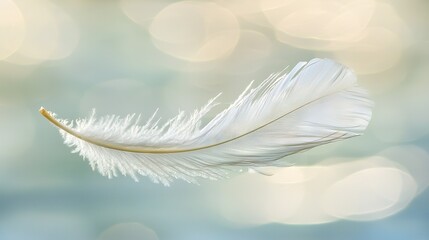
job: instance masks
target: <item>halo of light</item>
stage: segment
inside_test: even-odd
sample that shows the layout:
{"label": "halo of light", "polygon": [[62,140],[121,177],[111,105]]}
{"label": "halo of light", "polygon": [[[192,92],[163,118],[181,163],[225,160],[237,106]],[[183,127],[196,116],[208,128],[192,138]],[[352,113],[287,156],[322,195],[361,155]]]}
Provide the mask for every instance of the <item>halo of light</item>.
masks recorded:
{"label": "halo of light", "polygon": [[259,174],[242,174],[228,183],[221,195],[226,197],[222,197],[221,202],[221,211],[227,219],[240,225],[256,225],[269,223],[293,215],[301,205],[306,190],[299,185],[285,185],[283,186],[267,183],[267,177]]}
{"label": "halo of light", "polygon": [[404,208],[415,196],[417,188],[414,179],[407,173],[398,169],[378,167],[366,169],[353,173],[345,178],[333,184],[326,192],[323,198],[324,206],[327,212],[339,218],[345,219],[366,221],[384,218],[393,214]]}
{"label": "halo of light", "polygon": [[250,14],[261,12],[260,2],[256,1],[236,0],[215,0],[215,2],[227,8],[232,12],[237,15],[241,15],[239,16]]}
{"label": "halo of light", "polygon": [[423,192],[429,185],[429,176],[427,173],[427,169],[429,169],[429,156],[428,152],[421,148],[416,146],[410,145],[401,145],[382,150],[378,155],[391,159],[395,162],[403,166],[413,177],[416,182],[418,189],[418,193]]}
{"label": "halo of light", "polygon": [[415,196],[417,192],[417,183],[412,176],[414,171],[407,172],[405,168],[387,158],[376,156],[360,159],[328,159],[315,166],[305,166],[270,169],[270,175],[263,175],[256,172],[251,174],[243,174],[230,180],[221,190],[220,208],[223,215],[230,221],[240,225],[249,225],[264,224],[273,222],[287,224],[319,224],[344,219],[366,221],[384,218],[396,213],[405,207]]}
{"label": "halo of light", "polygon": [[238,22],[233,14],[227,10],[213,3],[190,1],[184,1],[171,4],[162,10],[156,15],[149,28],[153,43],[160,50],[170,55],[180,59],[197,62],[214,60],[229,55],[236,45],[239,39],[239,26]]}
{"label": "halo of light", "polygon": [[77,45],[79,40],[79,34],[77,26],[71,18],[60,8],[48,1],[44,0],[35,2],[28,0],[19,0],[17,3],[22,12],[24,18],[27,24],[26,34],[22,44],[16,52],[5,60],[9,62],[22,65],[33,64],[37,64],[43,61],[50,60],[56,60],[64,58],[68,56],[73,52]]}
{"label": "halo of light", "polygon": [[243,0],[215,0],[215,2],[224,7],[228,9],[236,15],[241,20],[252,23],[257,25],[266,27],[270,27],[270,23],[267,20],[262,11],[260,1],[256,1],[252,0],[253,1]]}
{"label": "halo of light", "polygon": [[[333,173],[330,168],[320,167],[300,167],[290,171],[286,168],[279,168],[274,170],[274,176],[267,176],[256,173],[244,174],[227,183],[226,192],[222,193],[221,208],[225,217],[232,222],[242,225],[249,225],[273,223],[294,224],[320,224],[334,221],[337,219],[325,213],[318,202],[318,197],[321,191],[327,187],[332,180]],[[293,176],[286,176],[292,172],[294,172]]]}
{"label": "halo of light", "polygon": [[374,27],[380,27],[385,28],[393,32],[402,37],[402,41],[406,42],[406,39],[409,34],[409,30],[407,25],[399,14],[396,7],[392,5],[389,1],[377,1],[376,5],[376,9],[371,21],[370,25]]}
{"label": "halo of light", "polygon": [[370,21],[375,9],[375,4],[373,0],[352,0],[344,1],[334,0],[322,1],[306,0],[300,1],[290,0],[286,1],[278,0],[263,0],[261,3],[262,8],[269,22],[273,25],[276,30],[276,37],[280,41],[296,47],[308,49],[321,50],[332,50],[345,48],[355,41],[361,38]]}
{"label": "halo of light", "polygon": [[284,184],[292,184],[305,182],[310,181],[315,178],[324,171],[326,167],[322,166],[315,166],[311,167],[305,166],[290,166],[292,167],[279,168],[269,179],[270,182]]}
{"label": "halo of light", "polygon": [[142,26],[147,27],[150,22],[154,18],[157,13],[169,4],[169,1],[157,0],[147,0],[143,1],[137,0],[120,0],[120,6],[125,15],[134,22]]}
{"label": "halo of light", "polygon": [[14,2],[10,0],[2,0],[0,3],[0,61],[6,58],[15,52],[23,42],[25,35],[26,24],[22,16],[21,12]]}

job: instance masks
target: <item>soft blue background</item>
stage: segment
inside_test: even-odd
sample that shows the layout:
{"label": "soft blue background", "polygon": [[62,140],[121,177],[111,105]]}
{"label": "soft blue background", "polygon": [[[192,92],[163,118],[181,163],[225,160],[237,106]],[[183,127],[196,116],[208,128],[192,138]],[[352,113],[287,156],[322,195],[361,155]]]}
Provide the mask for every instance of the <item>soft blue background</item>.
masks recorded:
{"label": "soft blue background", "polygon": [[[142,15],[149,14],[147,23],[135,23],[128,17],[124,8],[125,1],[63,1],[51,2],[73,22],[74,30],[61,25],[65,39],[77,38],[76,45],[70,46],[70,53],[58,59],[37,60],[31,64],[3,59],[0,64],[0,240],[44,240],[48,239],[75,240],[96,239],[104,231],[115,224],[137,222],[153,230],[161,240],[218,240],[295,239],[299,240],[322,239],[363,239],[418,240],[429,239],[429,192],[425,191],[415,197],[407,207],[395,215],[376,221],[359,222],[343,220],[319,225],[291,225],[276,223],[253,226],[235,224],[225,219],[219,209],[213,206],[212,194],[228,185],[228,180],[216,182],[202,181],[200,186],[179,182],[168,188],[155,184],[144,178],[137,184],[127,177],[107,179],[92,171],[86,162],[64,145],[57,131],[40,116],[37,110],[42,106],[57,113],[62,117],[72,119],[86,116],[94,106],[102,114],[113,113],[122,114],[140,112],[148,118],[158,106],[163,119],[173,116],[179,108],[188,111],[200,106],[219,92],[224,92],[220,102],[229,103],[252,80],[261,81],[271,73],[298,62],[316,57],[330,57],[346,64],[335,50],[315,49],[309,45],[295,46],[277,40],[273,26],[265,24],[259,25],[231,10],[238,20],[240,29],[253,32],[247,36],[263,35],[263,41],[256,41],[258,48],[252,53],[253,45],[243,45],[243,52],[233,52],[209,62],[183,60],[156,47],[148,29],[151,19],[159,10],[142,7]],[[369,89],[376,103],[373,120],[366,134],[362,137],[324,147],[293,158],[306,164],[333,157],[367,157],[394,146],[411,145],[427,151],[429,144],[428,111],[429,45],[429,8],[426,0],[403,1],[375,1],[391,6],[403,26],[395,33],[399,42],[391,51],[400,51],[400,57],[385,69],[374,69],[371,73],[359,72],[360,66],[373,57],[384,57],[369,54],[352,58],[362,85]],[[220,8],[235,9],[223,1],[214,1]],[[234,1],[236,5],[244,7],[254,1]],[[48,43],[55,35],[48,31],[43,36]],[[388,26],[397,26],[398,22],[386,17]],[[17,7],[26,5],[25,1],[16,0]],[[221,104],[211,116],[226,106]],[[160,8],[168,6],[169,2],[163,1]],[[415,157],[411,152],[407,157],[411,159]],[[48,3],[40,1],[42,8]]]}

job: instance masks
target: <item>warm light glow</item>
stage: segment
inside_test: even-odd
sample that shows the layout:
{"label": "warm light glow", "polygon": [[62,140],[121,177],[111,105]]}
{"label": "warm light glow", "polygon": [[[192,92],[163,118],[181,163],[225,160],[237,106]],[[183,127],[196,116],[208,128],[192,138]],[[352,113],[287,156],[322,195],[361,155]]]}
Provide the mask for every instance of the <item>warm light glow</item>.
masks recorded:
{"label": "warm light glow", "polygon": [[147,0],[143,1],[137,0],[121,0],[120,3],[121,8],[126,16],[136,23],[142,26],[147,27],[151,20],[152,21],[156,14],[171,2],[164,0]]}
{"label": "warm light glow", "polygon": [[428,152],[424,149],[416,146],[410,145],[404,145],[402,146],[397,146],[386,149],[379,153],[379,155],[393,160],[396,163],[403,168],[404,171],[407,171],[412,174],[413,177],[417,184],[418,190],[417,188],[418,193],[422,193],[429,185],[429,174],[427,174],[427,169],[429,169],[429,156]]}
{"label": "warm light glow", "polygon": [[19,49],[12,55],[5,60],[12,63],[27,65],[25,64],[36,64],[46,60],[53,60],[65,58],[71,54],[77,45],[79,37],[79,35],[77,27],[73,20],[61,9],[46,0],[41,0],[36,2],[28,0],[19,0],[17,3],[27,24],[26,34],[23,42]]}
{"label": "warm light glow", "polygon": [[172,4],[168,6],[158,13],[151,24],[149,29],[154,45],[162,51],[177,58],[192,61],[210,61],[227,56],[235,47],[239,39],[239,25],[233,14],[227,10],[213,3],[190,1],[185,1]]}
{"label": "warm light glow", "polygon": [[0,61],[6,58],[15,52],[23,42],[25,34],[25,22],[20,11],[16,5],[12,0],[0,0]]}
{"label": "warm light glow", "polygon": [[[428,239],[428,208],[425,199],[429,199],[429,13],[427,0],[398,1],[392,0],[131,0],[106,1],[0,0],[0,240],[7,240],[239,240],[280,239],[284,240],[403,239]],[[371,120],[363,135],[291,155],[272,163],[272,167],[254,168],[224,167],[231,172],[223,179],[214,181],[198,178],[199,186],[177,180],[167,189],[142,176],[139,183],[120,175],[121,169],[117,171],[118,178],[110,180],[92,171],[78,155],[70,154],[56,128],[37,111],[41,105],[67,119],[85,119],[95,107],[97,117],[113,114],[123,117],[132,113],[141,114],[142,126],[158,108],[156,120],[163,125],[180,110],[188,114],[205,105],[209,99],[221,93],[214,108],[202,120],[202,127],[231,104],[252,80],[255,87],[271,74],[284,69],[286,73],[298,62],[314,58],[329,58],[348,66],[356,73],[358,85],[367,90],[374,105]],[[314,121],[330,122],[329,114],[335,112],[345,101],[338,101],[307,113],[315,116]],[[341,119],[352,127],[360,123]],[[230,132],[217,134],[220,140]],[[144,165],[156,170],[149,162]]]}
{"label": "warm light glow", "polygon": [[352,0],[344,1],[334,0],[322,1],[308,0],[300,1],[290,0],[286,1],[276,0],[264,0],[260,3],[267,18],[277,31],[277,36],[278,40],[297,47],[310,49],[323,50],[330,50],[341,49],[361,38],[370,21],[375,9],[375,3],[371,0]]}
{"label": "warm light glow", "polygon": [[223,188],[219,194],[222,198],[220,207],[226,219],[241,225],[247,225],[262,224],[274,222],[288,224],[317,224],[335,221],[341,219],[345,219],[365,221],[384,218],[396,213],[404,208],[415,196],[419,187],[417,182],[413,179],[415,169],[408,169],[413,172],[409,173],[401,166],[386,158],[376,156],[358,160],[346,159],[331,159],[314,166],[295,166],[268,170],[272,173],[271,177],[255,173],[242,175],[233,179]]}
{"label": "warm light glow", "polygon": [[247,23],[258,25],[256,26],[270,27],[270,23],[267,20],[262,10],[260,0],[215,0],[215,2],[231,11],[241,20]]}
{"label": "warm light glow", "polygon": [[332,215],[342,219],[359,220],[363,221],[374,220],[384,218],[393,214],[404,208],[415,196],[417,187],[413,178],[407,173],[399,169],[383,167],[377,167],[361,170],[351,174],[335,183],[328,189],[323,197],[323,201],[325,210]]}

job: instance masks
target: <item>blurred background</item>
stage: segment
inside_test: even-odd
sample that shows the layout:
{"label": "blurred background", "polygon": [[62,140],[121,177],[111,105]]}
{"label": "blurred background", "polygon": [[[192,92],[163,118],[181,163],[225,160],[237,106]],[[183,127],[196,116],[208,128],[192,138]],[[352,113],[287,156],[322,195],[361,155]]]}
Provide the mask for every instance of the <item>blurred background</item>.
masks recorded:
{"label": "blurred background", "polygon": [[[0,0],[0,239],[5,240],[204,240],[365,239],[429,239],[429,191],[424,191],[429,183],[429,107],[429,2],[425,0],[216,0],[208,1],[124,0],[100,1]],[[87,116],[93,107],[101,114],[124,114],[137,112],[149,118],[157,107],[164,120],[174,116],[180,109],[190,111],[205,104],[208,99],[222,92],[221,105],[210,113],[212,117],[230,102],[254,79],[258,84],[270,74],[315,57],[329,57],[350,67],[357,73],[361,85],[369,90],[375,102],[372,122],[364,136],[321,147],[288,158],[295,166],[276,170],[273,176],[245,173],[220,181],[202,181],[200,186],[178,182],[167,188],[143,178],[138,184],[126,176],[108,180],[92,170],[87,162],[64,146],[57,130],[42,118],[37,111],[41,105],[65,118],[73,119]]]}

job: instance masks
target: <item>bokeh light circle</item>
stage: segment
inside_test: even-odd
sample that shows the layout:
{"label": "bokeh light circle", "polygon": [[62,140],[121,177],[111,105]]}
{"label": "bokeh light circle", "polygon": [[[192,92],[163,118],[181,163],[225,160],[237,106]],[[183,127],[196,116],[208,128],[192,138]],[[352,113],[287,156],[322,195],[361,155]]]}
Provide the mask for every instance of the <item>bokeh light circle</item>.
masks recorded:
{"label": "bokeh light circle", "polygon": [[221,58],[228,55],[235,47],[239,39],[239,25],[237,20],[231,12],[213,3],[190,1],[185,1],[174,3],[161,10],[155,17],[149,28],[150,35],[155,46],[162,51],[170,55],[180,59],[199,62],[202,61],[209,61]]}
{"label": "bokeh light circle", "polygon": [[426,186],[418,186],[427,178],[421,177],[416,181],[413,177],[417,172],[414,165],[423,166],[422,161],[414,161],[413,167],[406,168],[388,158],[380,156],[372,156],[367,158],[357,159],[328,159],[315,166],[295,166],[283,168],[274,168],[266,170],[269,174],[259,174],[256,170],[249,174],[243,174],[230,180],[220,191],[221,198],[219,206],[224,217],[230,221],[239,225],[251,225],[273,223],[308,225],[325,223],[345,219],[361,221],[368,221],[385,218],[398,212],[406,207],[416,195],[419,189]]}
{"label": "bokeh light circle", "polygon": [[168,2],[164,0],[147,0],[143,1],[139,0],[120,0],[120,6],[125,15],[134,22],[142,26],[147,27],[151,20],[155,17],[158,12],[168,5]]}
{"label": "bokeh light circle", "polygon": [[26,23],[26,32],[25,37],[20,47],[16,52],[6,59],[6,61],[16,64],[24,65],[35,64],[48,60],[55,60],[62,59],[70,55],[76,47],[79,41],[79,31],[77,26],[71,17],[60,8],[46,0],[35,1],[27,0],[20,0],[16,2]]}
{"label": "bokeh light circle", "polygon": [[6,58],[15,52],[23,42],[25,35],[25,22],[22,16],[21,12],[14,2],[10,0],[0,0],[0,61]]}
{"label": "bokeh light circle", "polygon": [[261,5],[263,12],[276,31],[278,40],[293,46],[301,48],[327,51],[344,48],[355,41],[361,38],[370,21],[375,9],[375,4],[373,0],[349,0],[345,1],[335,0],[320,1],[312,0],[304,0],[300,1],[292,0],[262,0]]}
{"label": "bokeh light circle", "polygon": [[397,168],[376,167],[358,171],[333,184],[326,192],[323,199],[325,208],[332,215],[342,219],[367,221],[385,218],[397,212],[405,207],[414,197],[416,193],[417,187],[416,183],[412,177],[407,173]]}

